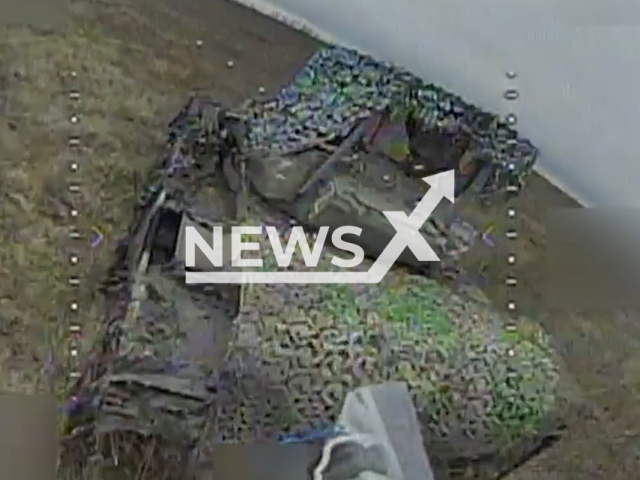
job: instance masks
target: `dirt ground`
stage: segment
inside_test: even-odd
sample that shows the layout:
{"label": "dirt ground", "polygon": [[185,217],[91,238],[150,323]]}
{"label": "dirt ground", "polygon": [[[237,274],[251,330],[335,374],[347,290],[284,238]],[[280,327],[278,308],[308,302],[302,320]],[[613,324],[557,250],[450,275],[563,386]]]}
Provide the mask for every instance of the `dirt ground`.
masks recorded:
{"label": "dirt ground", "polygon": [[[470,271],[484,271],[484,289],[496,305],[505,309],[510,300],[515,302],[518,312],[538,321],[552,338],[574,384],[583,408],[569,422],[569,429],[561,442],[509,476],[509,480],[622,479],[636,478],[640,462],[640,406],[639,402],[640,328],[637,312],[592,312],[558,311],[545,307],[543,296],[545,272],[545,214],[552,208],[578,207],[575,202],[538,175],[533,175],[517,200],[487,213],[477,210],[466,212],[466,218],[475,218],[478,225],[493,224],[496,247],[484,246],[466,261]],[[519,233],[517,241],[505,238],[506,231],[513,228]],[[517,286],[506,286],[505,279],[510,276],[518,280]],[[509,208],[516,210],[516,220],[509,219]],[[516,258],[516,265],[509,265],[508,258],[512,253]]]}
{"label": "dirt ground", "polygon": [[[223,0],[130,0],[120,1],[74,1],[67,31],[40,31],[11,27],[0,36],[0,191],[2,197],[0,268],[0,383],[4,389],[27,393],[54,389],[59,395],[75,366],[72,349],[88,345],[98,329],[96,281],[104,274],[117,238],[124,233],[135,192],[135,177],[157,153],[164,125],[193,90],[204,90],[233,104],[258,93],[260,86],[272,93],[298,69],[317,46],[315,41],[276,22]],[[544,281],[545,213],[551,208],[573,206],[574,202],[535,174],[517,201],[489,210],[461,208],[463,215],[481,229],[492,223],[496,245],[482,247],[465,261],[470,271],[484,271],[483,287],[499,308],[514,300],[518,311],[539,321],[552,337],[584,404],[561,442],[511,475],[509,480],[629,480],[637,476],[640,459],[640,327],[635,314],[562,312],[544,308],[541,290]],[[96,228],[103,237],[100,246],[89,246]],[[506,240],[504,233],[515,225],[519,239]],[[504,284],[509,274],[519,279],[516,288]],[[68,146],[70,135],[81,139],[80,147]],[[70,327],[82,323],[82,335],[75,337]],[[506,214],[511,206],[517,211],[515,221]],[[514,266],[506,261],[512,252],[517,258]],[[72,90],[79,92],[79,101],[68,97]],[[71,238],[73,224],[82,238]],[[69,278],[80,278],[79,286],[70,285]],[[68,190],[78,184],[79,193]],[[75,113],[79,122],[70,122]]]}

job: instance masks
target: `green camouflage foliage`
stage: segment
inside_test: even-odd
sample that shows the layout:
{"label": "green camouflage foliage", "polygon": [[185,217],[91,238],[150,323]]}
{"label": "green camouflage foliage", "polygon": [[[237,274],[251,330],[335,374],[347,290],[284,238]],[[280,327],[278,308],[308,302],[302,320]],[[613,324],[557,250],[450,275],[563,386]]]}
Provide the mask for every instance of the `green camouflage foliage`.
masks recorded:
{"label": "green camouflage foliage", "polygon": [[389,111],[397,121],[413,118],[426,129],[437,128],[448,132],[470,134],[476,143],[477,155],[492,166],[491,175],[482,189],[484,193],[496,193],[512,185],[520,189],[536,161],[538,151],[529,141],[520,137],[505,120],[494,114],[482,110],[443,88],[427,82],[402,69],[342,47],[331,47],[319,51],[313,55],[299,74],[272,99],[262,102],[250,102],[238,111],[248,119],[246,148],[250,151],[266,151],[275,154],[298,149],[320,138],[344,137],[357,122],[367,119],[373,112]]}
{"label": "green camouflage foliage", "polygon": [[[272,379],[282,388],[280,404],[264,417],[285,419],[274,430],[294,430],[330,423],[337,417],[347,392],[354,387],[391,380],[407,382],[430,439],[444,442],[465,436],[478,452],[483,446],[504,447],[521,437],[534,433],[557,406],[559,373],[546,337],[536,325],[525,320],[510,324],[492,309],[487,300],[477,288],[468,286],[456,293],[430,279],[395,270],[380,285],[251,285],[246,287],[243,315],[239,317],[236,327],[242,339],[232,355],[245,356],[238,363],[258,365],[264,377]],[[305,270],[299,257],[295,258],[290,269]],[[326,256],[318,268],[335,270]],[[273,258],[264,268],[273,269],[276,263]]]}

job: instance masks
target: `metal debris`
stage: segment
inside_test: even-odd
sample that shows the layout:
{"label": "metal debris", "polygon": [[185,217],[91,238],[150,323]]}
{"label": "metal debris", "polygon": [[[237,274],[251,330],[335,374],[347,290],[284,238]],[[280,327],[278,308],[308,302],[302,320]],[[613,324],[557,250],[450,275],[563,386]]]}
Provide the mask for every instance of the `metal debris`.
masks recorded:
{"label": "metal debris", "polygon": [[[336,153],[363,119],[383,110],[402,119],[419,118],[423,126],[473,136],[483,158],[495,166],[485,185],[485,193],[500,190],[506,183],[519,185],[534,163],[537,151],[495,115],[483,112],[453,95],[402,70],[339,47],[318,51],[288,87],[264,102],[247,102],[231,112],[216,102],[193,99],[168,126],[167,146],[138,201],[139,211],[123,256],[119,256],[109,279],[111,311],[98,357],[90,362],[72,392],[82,399],[86,395],[97,405],[86,423],[98,437],[120,431],[154,434],[182,445],[196,445],[209,420],[214,420],[212,439],[239,442],[301,439],[306,432],[334,424],[346,394],[355,387],[391,379],[407,382],[431,441],[447,442],[454,447],[455,461],[489,455],[502,461],[503,447],[519,439],[530,444],[529,432],[554,412],[558,398],[558,370],[543,334],[533,342],[525,332],[508,332],[501,326],[504,322],[477,290],[451,291],[399,269],[388,273],[387,283],[361,289],[356,286],[255,285],[247,289],[212,290],[184,288],[184,267],[171,260],[151,259],[151,244],[165,242],[160,228],[149,230],[160,206],[211,224],[226,221],[224,189],[202,185],[203,178],[215,185],[212,166],[236,155],[290,152],[329,138]],[[428,222],[425,235],[438,240],[438,248],[451,253],[474,241],[478,232],[459,222],[450,227]],[[359,184],[344,182],[342,192],[376,213],[379,204],[360,192]],[[195,338],[213,338],[210,355],[193,355]],[[281,220],[275,224],[289,231],[297,220]],[[469,443],[461,446],[451,440],[469,434]],[[291,263],[296,270],[305,268],[299,258]],[[374,157],[364,153],[366,160],[371,171]],[[257,208],[257,220],[270,224]],[[384,174],[370,175],[378,184]],[[247,127],[237,135],[238,121]],[[397,183],[401,174],[388,177]],[[154,230],[153,243],[146,234]],[[265,258],[267,268],[276,263]]]}
{"label": "metal debris", "polygon": [[[481,155],[497,167],[485,187],[486,192],[504,188],[507,184],[520,185],[535,163],[537,151],[528,140],[519,138],[516,132],[499,116],[485,112],[440,87],[423,81],[409,72],[342,47],[331,47],[317,52],[291,82],[269,101],[247,105],[243,112],[248,119],[248,148],[283,152],[299,148],[319,136],[343,137],[357,121],[367,118],[373,112],[389,108],[397,115],[405,117],[410,114],[422,120],[425,128],[438,127],[452,132],[461,131],[469,132],[478,143]],[[510,162],[515,166],[511,172],[507,169]]]}

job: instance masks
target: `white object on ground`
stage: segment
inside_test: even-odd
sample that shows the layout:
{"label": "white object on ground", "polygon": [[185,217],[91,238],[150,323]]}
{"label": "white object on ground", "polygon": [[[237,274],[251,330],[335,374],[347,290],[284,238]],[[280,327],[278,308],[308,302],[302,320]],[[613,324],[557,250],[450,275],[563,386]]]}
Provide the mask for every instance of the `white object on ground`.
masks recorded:
{"label": "white object on ground", "polygon": [[359,388],[348,394],[339,419],[339,424],[347,429],[348,435],[344,438],[339,437],[328,442],[323,452],[323,456],[314,473],[314,480],[322,480],[321,469],[327,466],[331,448],[340,443],[355,441],[366,447],[376,444],[382,446],[386,455],[385,462],[388,472],[386,477],[370,472],[363,472],[356,479],[363,480],[434,480],[433,472],[425,449],[416,412],[406,385],[400,382],[388,382],[383,384]]}

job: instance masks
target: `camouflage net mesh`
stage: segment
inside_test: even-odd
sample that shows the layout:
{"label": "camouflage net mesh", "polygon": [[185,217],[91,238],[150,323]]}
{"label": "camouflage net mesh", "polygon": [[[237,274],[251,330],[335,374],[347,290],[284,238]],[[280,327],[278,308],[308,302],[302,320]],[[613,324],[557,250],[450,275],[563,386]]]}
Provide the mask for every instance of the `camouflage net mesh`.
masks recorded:
{"label": "camouflage net mesh", "polygon": [[[277,401],[271,402],[258,392],[246,399],[235,397],[231,408],[218,415],[221,440],[249,440],[262,423],[269,430],[280,432],[322,427],[335,421],[348,391],[354,387],[391,380],[407,382],[431,440],[447,441],[462,437],[470,438],[475,445],[503,446],[536,430],[557,405],[559,372],[546,338],[537,326],[524,320],[508,325],[490,306],[483,294],[471,286],[456,294],[433,280],[399,271],[392,271],[380,285],[251,285],[246,287],[243,312],[236,324],[236,339],[229,358],[230,365],[249,365],[277,389]],[[294,256],[291,268],[305,270],[301,260]],[[251,400],[259,402],[259,411],[252,410]],[[320,265],[330,270],[330,261],[323,259]]]}
{"label": "camouflage net mesh", "polygon": [[[142,446],[149,436],[171,438],[181,460],[168,461],[177,471],[191,454],[187,452],[205,436],[207,441],[246,442],[279,438],[280,434],[334,424],[349,389],[390,379],[407,382],[425,428],[427,444],[451,444],[456,457],[474,458],[481,453],[500,455],[504,447],[537,431],[558,406],[560,375],[547,339],[536,324],[524,320],[508,326],[474,286],[455,293],[425,278],[394,269],[380,285],[345,286],[250,285],[242,288],[241,313],[233,323],[229,349],[221,372],[214,366],[221,349],[200,340],[215,337],[223,315],[214,305],[215,289],[184,287],[184,267],[139,268],[140,253],[121,259],[121,276],[113,281],[119,293],[110,310],[105,338],[74,393],[83,410],[71,422],[75,432],[85,431],[94,436],[132,434]],[[250,151],[267,146],[275,152],[295,148],[319,136],[338,137],[358,119],[391,105],[396,113],[420,116],[429,125],[471,131],[497,169],[489,189],[499,186],[498,176],[520,183],[535,161],[536,150],[497,118],[432,85],[426,85],[409,74],[344,49],[332,48],[316,53],[303,72],[272,101],[258,106],[251,102],[232,113],[233,123],[216,102],[190,103],[170,125],[166,153],[148,179],[148,188],[139,200],[144,213],[162,190],[177,209],[217,222],[214,205],[224,192],[211,183],[219,162],[243,139]],[[140,219],[129,240],[129,251],[140,249],[146,233]],[[287,219],[253,211],[253,220],[290,226]],[[306,268],[296,252],[290,268]],[[319,270],[331,269],[329,258],[322,257]],[[170,457],[171,449],[164,446],[159,456]],[[274,268],[272,257],[265,268]],[[266,244],[262,252],[273,252]]]}
{"label": "camouflage net mesh", "polygon": [[301,71],[272,99],[266,102],[250,102],[238,111],[248,119],[248,149],[257,151],[266,150],[272,153],[293,150],[318,139],[345,136],[354,124],[366,118],[374,111],[391,110],[395,117],[418,119],[426,128],[438,128],[453,133],[462,131],[471,135],[479,146],[479,155],[496,167],[485,188],[487,192],[504,189],[508,185],[521,186],[535,163],[539,151],[527,140],[520,137],[506,120],[480,109],[438,86],[426,82],[407,71],[344,47],[332,47],[317,51]]}

